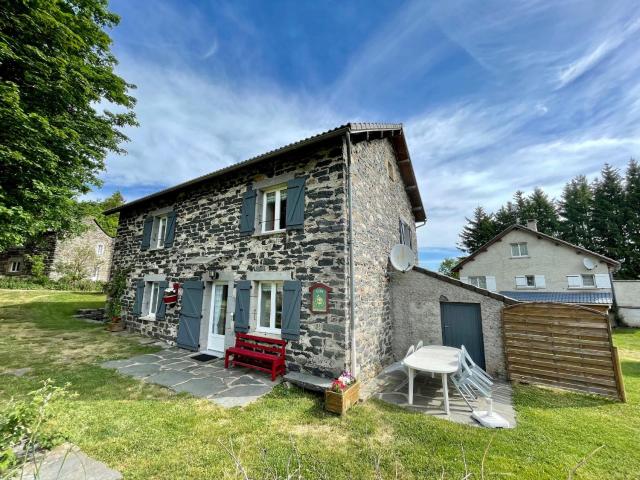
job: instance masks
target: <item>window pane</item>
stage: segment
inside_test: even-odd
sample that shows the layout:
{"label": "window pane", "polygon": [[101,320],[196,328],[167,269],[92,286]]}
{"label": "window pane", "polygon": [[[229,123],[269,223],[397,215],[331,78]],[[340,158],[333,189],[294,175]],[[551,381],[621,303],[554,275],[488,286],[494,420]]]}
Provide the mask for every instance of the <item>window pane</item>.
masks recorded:
{"label": "window pane", "polygon": [[151,292],[150,296],[149,313],[155,315],[158,301],[159,286],[158,283],[153,282],[155,283],[151,283]]}
{"label": "window pane", "polygon": [[286,228],[286,205],[287,191],[288,190],[284,189],[280,191],[279,220],[279,224],[276,228],[282,229]]}
{"label": "window pane", "polygon": [[527,286],[535,286],[535,277],[533,276],[526,276]]}
{"label": "window pane", "polygon": [[478,286],[481,288],[486,289],[487,287],[486,281],[486,277],[482,276],[483,277],[478,277]]}
{"label": "window pane", "polygon": [[583,286],[595,286],[595,279],[593,275],[582,275],[582,280]]}
{"label": "window pane", "polygon": [[271,283],[260,283],[260,312],[259,325],[262,327],[270,328],[271,298]]}
{"label": "window pane", "polygon": [[520,246],[520,256],[527,256],[528,254],[528,252],[527,243],[521,243]]}
{"label": "window pane", "polygon": [[511,251],[512,256],[519,256],[519,251],[518,244],[511,244]]}
{"label": "window pane", "polygon": [[212,329],[212,334],[225,335],[225,323],[227,311],[227,307],[228,285],[214,285],[214,315],[212,325],[213,331]]}
{"label": "window pane", "polygon": [[163,246],[164,238],[165,240],[167,217],[163,217],[159,219],[159,227],[158,232],[157,245],[158,247]]}
{"label": "window pane", "polygon": [[277,284],[276,291],[276,301],[275,324],[275,328],[281,329],[282,325],[282,306],[283,288],[283,284]]}
{"label": "window pane", "polygon": [[272,231],[275,227],[274,223],[275,219],[276,203],[276,196],[275,192],[270,192],[265,195],[265,205],[266,205],[264,218],[263,221],[263,231]]}

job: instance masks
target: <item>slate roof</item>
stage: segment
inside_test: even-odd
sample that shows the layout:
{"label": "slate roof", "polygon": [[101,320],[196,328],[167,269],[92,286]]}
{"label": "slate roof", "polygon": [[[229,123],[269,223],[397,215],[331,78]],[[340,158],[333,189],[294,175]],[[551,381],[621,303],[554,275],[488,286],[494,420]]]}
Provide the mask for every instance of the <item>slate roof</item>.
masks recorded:
{"label": "slate roof", "polygon": [[391,140],[397,155],[397,160],[402,179],[405,184],[405,189],[410,200],[416,221],[426,221],[426,212],[422,203],[403,130],[403,125],[399,123],[348,123],[307,138],[289,144],[201,176],[132,201],[122,205],[105,211],[104,215],[112,214],[155,198],[179,191],[241,168],[276,156],[309,145],[346,134],[366,136],[387,133],[392,134]]}
{"label": "slate roof", "polygon": [[509,297],[522,302],[544,302],[561,303],[584,304],[612,304],[613,298],[611,292],[543,292],[521,291],[500,291],[499,293],[504,296]]}

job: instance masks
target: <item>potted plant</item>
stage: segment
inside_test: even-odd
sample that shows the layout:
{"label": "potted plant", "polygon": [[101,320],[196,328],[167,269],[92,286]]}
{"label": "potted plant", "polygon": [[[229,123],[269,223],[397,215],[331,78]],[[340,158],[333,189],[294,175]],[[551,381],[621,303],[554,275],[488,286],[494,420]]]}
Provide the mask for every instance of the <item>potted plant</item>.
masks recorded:
{"label": "potted plant", "polygon": [[122,269],[117,269],[112,275],[109,282],[105,285],[105,292],[107,295],[107,302],[105,308],[106,316],[109,322],[107,329],[112,332],[117,331],[123,331],[125,326],[121,316],[122,308],[122,298],[125,292],[127,279],[127,271]]}
{"label": "potted plant", "polygon": [[178,299],[178,295],[179,285],[178,283],[174,283],[172,287],[169,287],[164,290],[163,299],[163,303],[167,305],[172,305],[176,303]]}
{"label": "potted plant", "polygon": [[325,410],[342,415],[353,405],[359,400],[360,387],[360,383],[349,371],[344,371],[338,378],[333,381],[331,387],[325,391]]}

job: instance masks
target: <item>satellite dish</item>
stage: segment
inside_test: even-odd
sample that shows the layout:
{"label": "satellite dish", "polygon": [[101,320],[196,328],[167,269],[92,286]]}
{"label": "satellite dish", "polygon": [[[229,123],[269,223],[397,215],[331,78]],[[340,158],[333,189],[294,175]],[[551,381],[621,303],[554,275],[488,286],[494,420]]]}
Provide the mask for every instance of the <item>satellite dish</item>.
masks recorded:
{"label": "satellite dish", "polygon": [[392,249],[389,256],[391,264],[393,268],[399,271],[405,272],[412,269],[416,263],[416,259],[415,254],[413,250],[407,246],[402,244],[396,244]]}
{"label": "satellite dish", "polygon": [[589,258],[585,257],[583,260],[583,264],[587,270],[591,270],[595,268],[596,266],[596,264]]}

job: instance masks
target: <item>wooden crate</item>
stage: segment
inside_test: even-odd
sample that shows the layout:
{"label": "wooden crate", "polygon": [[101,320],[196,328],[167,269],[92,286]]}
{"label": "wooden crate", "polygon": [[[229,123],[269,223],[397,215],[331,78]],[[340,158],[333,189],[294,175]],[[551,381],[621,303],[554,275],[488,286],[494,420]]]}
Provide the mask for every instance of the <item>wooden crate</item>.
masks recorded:
{"label": "wooden crate", "polygon": [[342,415],[353,405],[358,402],[360,390],[360,382],[358,380],[341,393],[339,393],[329,390],[325,390],[325,410]]}

